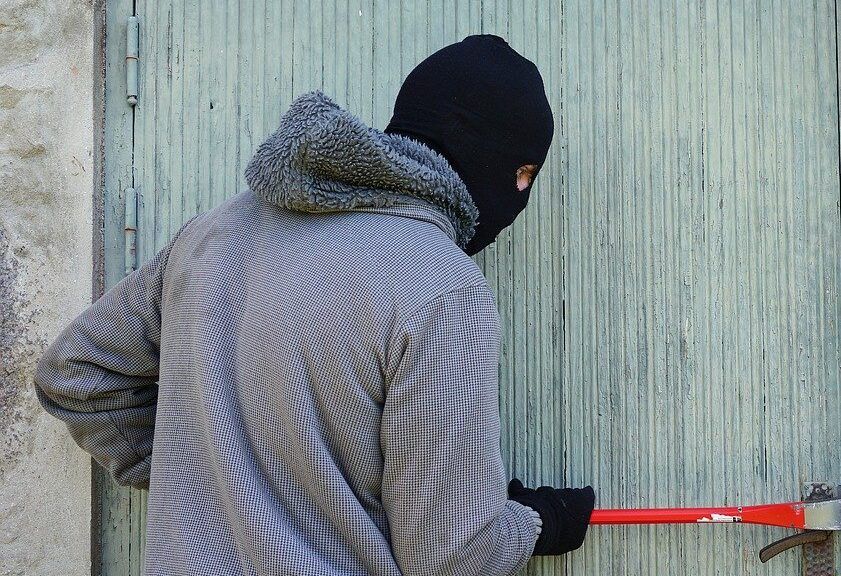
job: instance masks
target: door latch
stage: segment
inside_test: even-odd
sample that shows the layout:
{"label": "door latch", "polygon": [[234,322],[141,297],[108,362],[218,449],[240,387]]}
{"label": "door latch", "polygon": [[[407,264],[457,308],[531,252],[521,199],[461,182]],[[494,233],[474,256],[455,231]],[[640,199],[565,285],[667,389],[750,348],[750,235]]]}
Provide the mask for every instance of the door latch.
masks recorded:
{"label": "door latch", "polygon": [[[781,539],[767,546],[760,551],[759,556],[762,563],[766,562],[771,558],[784,551],[802,545],[802,563],[804,576],[822,576],[835,574],[834,531],[828,530],[807,530]],[[835,488],[832,484],[824,483],[808,483],[803,485],[803,502],[820,502],[836,499]]]}

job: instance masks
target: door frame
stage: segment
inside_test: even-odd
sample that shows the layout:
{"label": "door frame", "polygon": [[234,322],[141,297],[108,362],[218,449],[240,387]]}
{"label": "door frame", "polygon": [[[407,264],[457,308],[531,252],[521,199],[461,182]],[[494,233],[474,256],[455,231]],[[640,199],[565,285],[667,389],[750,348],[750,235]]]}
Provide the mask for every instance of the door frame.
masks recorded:
{"label": "door frame", "polygon": [[[124,192],[133,180],[134,110],[126,100],[126,19],[135,12],[134,0],[93,0],[94,17],[93,138],[94,175],[92,224],[93,228],[93,258],[92,301],[96,300],[125,276],[125,233]],[[141,530],[146,507],[146,492],[117,485],[104,468],[91,458],[91,574],[95,576],[106,574],[140,574],[144,542]]]}

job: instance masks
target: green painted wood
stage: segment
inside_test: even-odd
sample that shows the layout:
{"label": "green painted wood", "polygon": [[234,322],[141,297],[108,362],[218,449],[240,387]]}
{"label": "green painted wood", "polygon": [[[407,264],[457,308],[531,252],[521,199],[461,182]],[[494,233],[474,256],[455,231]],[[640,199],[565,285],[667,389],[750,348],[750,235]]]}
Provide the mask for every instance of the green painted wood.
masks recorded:
{"label": "green painted wood", "polygon": [[[800,481],[839,478],[839,263],[837,70],[833,3],[759,2],[618,2],[564,4],[562,62],[563,148],[560,185],[564,218],[563,280],[565,354],[560,405],[564,407],[563,471],[540,468],[541,480],[593,481],[603,506],[659,506],[797,499]],[[766,567],[756,563],[756,551],[784,531],[733,526],[599,529],[582,552],[563,563],[570,572],[646,574],[797,574],[799,557],[790,553]]]}
{"label": "green painted wood", "polygon": [[[528,484],[595,485],[601,507],[730,504],[798,498],[801,481],[841,480],[839,380],[839,173],[838,28],[835,2],[606,1],[598,3],[548,0],[451,2],[229,0],[218,2],[136,0],[140,24],[140,92],[134,120],[135,183],[139,197],[138,259],[146,261],[187,218],[244,189],[244,165],[295,96],[319,87],[371,125],[384,128],[402,78],[427,54],[470,33],[499,33],[541,68],[557,122],[555,140],[526,212],[477,259],[496,294],[503,325],[500,404],[503,421],[502,450],[510,471]],[[583,549],[566,557],[533,560],[528,574],[792,574],[799,570],[799,555],[791,552],[760,566],[756,552],[786,531],[734,525],[593,528]],[[143,540],[144,501],[119,499],[113,492],[105,556],[129,559]],[[108,263],[122,265],[121,235],[110,235]],[[139,564],[131,559],[105,573],[139,574]],[[126,114],[118,97],[108,99],[108,118]],[[123,58],[109,37],[109,61],[116,68]],[[126,152],[111,142],[116,163]]]}
{"label": "green painted wood", "polygon": [[[102,239],[104,248],[103,261],[103,289],[109,289],[125,275],[125,257],[124,212],[125,190],[133,186],[132,156],[133,152],[134,113],[126,98],[126,22],[132,11],[132,2],[128,0],[109,0],[105,5],[105,108],[104,131],[105,153],[103,174]],[[94,516],[99,525],[92,525],[92,575],[139,574],[145,534],[143,529],[147,497],[145,492],[118,486],[106,471],[94,462],[92,482],[96,499],[91,505],[99,507]]]}

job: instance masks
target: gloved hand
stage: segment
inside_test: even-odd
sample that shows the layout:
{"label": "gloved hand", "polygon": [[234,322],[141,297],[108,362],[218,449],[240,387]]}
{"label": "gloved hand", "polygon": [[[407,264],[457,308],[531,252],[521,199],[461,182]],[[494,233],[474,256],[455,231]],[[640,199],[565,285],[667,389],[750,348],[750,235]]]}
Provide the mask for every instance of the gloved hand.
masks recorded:
{"label": "gloved hand", "polygon": [[530,507],[538,512],[542,520],[542,528],[532,555],[559,555],[579,548],[584,540],[591,514],[594,508],[595,496],[593,488],[589,486],[582,488],[554,488],[546,485],[535,489],[525,488],[521,481],[515,478],[511,480],[508,486],[508,498]]}

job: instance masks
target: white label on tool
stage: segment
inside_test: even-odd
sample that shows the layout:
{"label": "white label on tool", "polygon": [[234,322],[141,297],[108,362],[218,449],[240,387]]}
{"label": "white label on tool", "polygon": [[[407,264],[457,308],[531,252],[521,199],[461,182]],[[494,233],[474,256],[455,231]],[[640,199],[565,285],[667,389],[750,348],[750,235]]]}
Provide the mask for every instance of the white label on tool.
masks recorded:
{"label": "white label on tool", "polygon": [[738,516],[734,516],[718,514],[714,513],[710,515],[712,517],[704,517],[697,520],[697,522],[729,523],[738,522],[742,522],[742,517]]}

